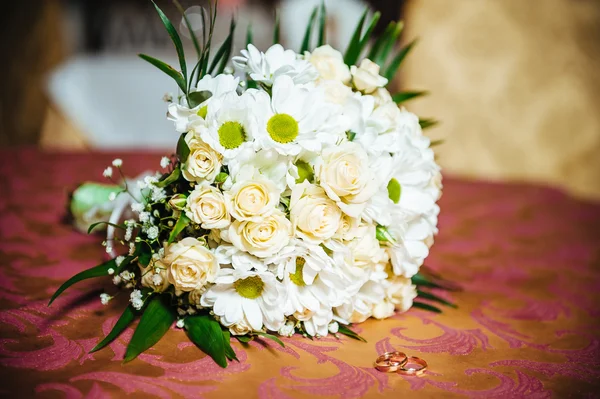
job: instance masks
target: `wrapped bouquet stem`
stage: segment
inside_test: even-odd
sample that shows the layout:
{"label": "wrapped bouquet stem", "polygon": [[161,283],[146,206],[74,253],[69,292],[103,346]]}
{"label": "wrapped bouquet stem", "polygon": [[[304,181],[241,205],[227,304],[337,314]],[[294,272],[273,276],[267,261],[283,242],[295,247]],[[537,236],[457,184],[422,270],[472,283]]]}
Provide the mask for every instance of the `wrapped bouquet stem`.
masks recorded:
{"label": "wrapped bouquet stem", "polygon": [[[380,16],[364,13],[344,54],[325,43],[325,5],[316,8],[308,24],[302,48],[295,52],[276,42],[263,52],[251,44],[231,58],[235,24],[232,20],[229,36],[213,56],[210,45],[217,7],[206,13],[207,33],[202,40],[193,37],[199,56],[194,68],[188,71],[180,35],[157,5],[156,9],[177,49],[180,70],[144,54],[139,56],[172,77],[181,94],[168,104],[168,116],[179,135],[174,155],[161,159],[161,171],[128,181],[122,173],[123,161],[117,159],[104,172],[114,186],[82,185],[75,194],[71,206],[76,219],[90,222],[104,216],[104,222],[92,223],[90,230],[107,226],[106,251],[114,257],[105,263],[76,275],[60,287],[52,300],[77,281],[95,277],[112,278],[117,288],[130,291],[130,303],[107,337],[92,350],[98,350],[114,339],[136,319],[140,319],[124,356],[127,362],[156,343],[174,323],[185,330],[190,339],[222,366],[237,358],[229,342],[232,336],[243,342],[263,336],[283,344],[277,336],[342,334],[361,339],[348,327],[372,317],[382,319],[416,306],[438,311],[433,305],[415,301],[418,295],[431,302],[445,302],[422,288],[436,285],[419,272],[437,233],[438,198],[441,194],[441,176],[429,139],[422,134],[422,127],[430,124],[400,106],[417,92],[390,94],[387,87],[412,45],[395,49],[403,24],[393,22],[379,38],[370,38]],[[105,304],[113,297],[107,292],[100,297]],[[273,36],[278,41],[278,25]]]}

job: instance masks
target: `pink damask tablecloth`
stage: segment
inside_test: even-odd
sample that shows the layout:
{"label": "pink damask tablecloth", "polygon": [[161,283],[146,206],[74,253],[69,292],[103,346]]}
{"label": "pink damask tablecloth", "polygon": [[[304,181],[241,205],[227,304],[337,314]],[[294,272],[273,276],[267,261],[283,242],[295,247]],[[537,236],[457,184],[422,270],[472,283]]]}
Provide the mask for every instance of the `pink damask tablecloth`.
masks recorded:
{"label": "pink damask tablecloth", "polygon": [[[370,321],[356,327],[369,343],[331,338],[312,341],[300,338],[285,339],[285,350],[269,342],[254,342],[248,347],[233,344],[240,361],[223,370],[188,342],[183,331],[173,328],[157,346],[127,365],[121,363],[129,330],[109,347],[92,355],[87,353],[112,326],[127,301],[126,294],[104,307],[97,298],[100,291],[113,289],[109,280],[84,283],[72,289],[49,309],[46,305],[50,295],[63,280],[103,259],[99,236],[85,236],[62,223],[68,190],[84,179],[102,180],[101,172],[116,154],[45,154],[33,149],[1,150],[0,195],[0,307],[0,393],[13,397],[82,398],[118,397],[201,398],[343,398],[451,397],[465,395],[476,397],[592,397],[600,394],[600,205],[581,202],[552,189],[520,184],[495,184],[446,178],[439,235],[426,265],[464,288],[462,292],[440,293],[460,306],[438,315],[414,309],[384,321]],[[371,365],[377,355],[395,348],[428,360],[431,370],[420,378],[378,373]],[[117,154],[124,160],[125,169],[131,176],[148,168],[157,169],[159,154]]]}

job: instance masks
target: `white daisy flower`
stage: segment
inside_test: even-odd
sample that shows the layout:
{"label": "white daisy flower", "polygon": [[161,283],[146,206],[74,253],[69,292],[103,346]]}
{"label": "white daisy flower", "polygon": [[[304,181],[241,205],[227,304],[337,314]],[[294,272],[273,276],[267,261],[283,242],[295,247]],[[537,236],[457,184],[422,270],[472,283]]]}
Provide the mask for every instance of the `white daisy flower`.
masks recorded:
{"label": "white daisy flower", "polygon": [[289,76],[295,83],[300,84],[311,82],[318,78],[319,73],[311,63],[303,59],[292,50],[285,50],[281,45],[277,44],[272,46],[264,53],[260,52],[254,45],[249,44],[247,50],[241,50],[241,56],[232,57],[232,60],[235,67],[242,72],[248,73],[251,79],[255,81],[270,85],[280,76]]}
{"label": "white daisy flower", "polygon": [[278,331],[284,324],[285,320],[281,305],[283,294],[281,285],[272,273],[268,272],[261,273],[232,269],[221,269],[214,285],[201,296],[201,305],[205,307],[212,307],[215,315],[219,316],[222,324],[228,327],[243,321],[255,331],[259,331],[264,328],[273,331]]}

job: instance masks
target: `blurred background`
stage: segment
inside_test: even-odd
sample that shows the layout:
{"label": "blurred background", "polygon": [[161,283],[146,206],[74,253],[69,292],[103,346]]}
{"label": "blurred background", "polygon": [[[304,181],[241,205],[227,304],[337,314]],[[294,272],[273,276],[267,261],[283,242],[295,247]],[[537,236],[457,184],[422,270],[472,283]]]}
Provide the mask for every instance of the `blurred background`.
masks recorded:
{"label": "blurred background", "polygon": [[[442,123],[425,131],[431,138],[445,140],[437,149],[440,163],[449,175],[483,179],[538,182],[558,186],[577,196],[600,200],[600,0],[451,0],[327,0],[330,44],[344,50],[365,6],[381,11],[380,32],[390,20],[404,19],[403,42],[421,38],[393,83],[392,89],[428,90],[430,95],[407,102],[405,107],[421,116],[439,119]],[[2,16],[0,92],[0,144],[3,148],[15,146],[37,146],[46,151],[172,150],[178,137],[165,117],[166,107],[162,99],[166,92],[176,93],[176,86],[158,70],[136,57],[139,51],[176,64],[171,43],[149,0],[33,0],[4,2]],[[236,14],[238,22],[234,53],[244,47],[246,29],[251,22],[255,45],[264,50],[271,42],[275,8],[280,8],[283,45],[297,50],[311,10],[321,0],[221,0],[214,42],[217,46],[225,39],[232,13]],[[208,6],[208,0],[180,1],[198,28],[198,6]],[[156,1],[178,28],[181,16],[169,0]],[[187,54],[193,55],[192,42],[184,37]]]}

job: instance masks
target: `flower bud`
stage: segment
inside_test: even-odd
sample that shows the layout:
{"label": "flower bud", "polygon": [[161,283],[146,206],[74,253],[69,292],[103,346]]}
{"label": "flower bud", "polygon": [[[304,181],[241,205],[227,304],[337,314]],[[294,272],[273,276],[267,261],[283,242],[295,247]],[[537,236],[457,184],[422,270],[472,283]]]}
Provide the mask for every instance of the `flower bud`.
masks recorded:
{"label": "flower bud", "polygon": [[184,209],[186,205],[187,201],[187,197],[183,194],[180,193],[180,194],[173,195],[169,201],[169,205],[172,209],[180,211]]}

